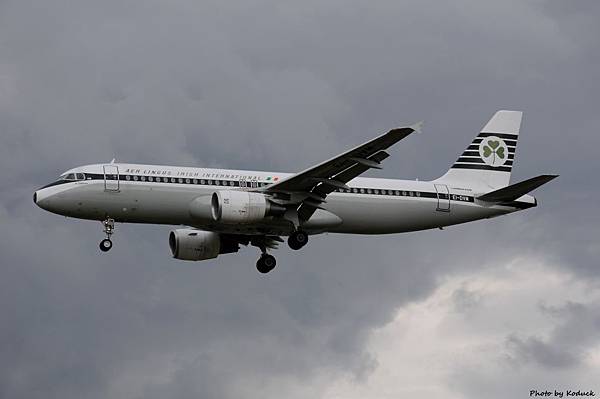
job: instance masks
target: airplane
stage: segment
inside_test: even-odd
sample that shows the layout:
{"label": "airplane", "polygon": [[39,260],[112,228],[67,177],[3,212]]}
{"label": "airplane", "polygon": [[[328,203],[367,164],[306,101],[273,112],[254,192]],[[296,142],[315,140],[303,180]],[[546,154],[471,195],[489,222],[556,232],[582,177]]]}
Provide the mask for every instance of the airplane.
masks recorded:
{"label": "airplane", "polygon": [[276,260],[268,251],[276,248],[286,235],[290,249],[298,250],[306,245],[310,235],[325,233],[370,234],[390,234],[438,228],[507,214],[537,206],[537,199],[528,193],[553,179],[559,175],[542,175],[509,185],[523,112],[500,110],[494,115],[446,173],[433,181],[404,180],[358,177],[369,169],[381,169],[381,163],[390,156],[388,148],[410,135],[421,130],[421,123],[392,130],[326,161],[294,174],[287,173],[119,163],[114,162],[82,166],[66,171],[55,181],[34,192],[33,199],[38,206],[53,213],[75,218],[101,221],[106,238],[100,242],[100,250],[105,253],[111,249],[115,223],[145,223],[183,226],[170,231],[168,241],[173,257],[180,260],[197,261],[215,258],[219,255],[238,252],[240,245],[257,247],[262,252],[255,266],[260,273],[268,273],[276,267]]}

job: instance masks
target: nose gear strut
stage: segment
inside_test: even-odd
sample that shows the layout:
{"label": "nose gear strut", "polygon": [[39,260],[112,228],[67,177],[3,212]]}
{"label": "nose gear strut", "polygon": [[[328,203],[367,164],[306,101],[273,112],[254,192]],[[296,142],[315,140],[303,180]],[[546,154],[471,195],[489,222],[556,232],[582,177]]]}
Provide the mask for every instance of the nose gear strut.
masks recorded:
{"label": "nose gear strut", "polygon": [[114,232],[114,219],[110,218],[108,218],[102,221],[103,227],[103,232],[106,234],[107,238],[101,241],[99,245],[99,247],[102,252],[106,252],[110,250],[112,247],[112,242],[110,238],[111,236]]}

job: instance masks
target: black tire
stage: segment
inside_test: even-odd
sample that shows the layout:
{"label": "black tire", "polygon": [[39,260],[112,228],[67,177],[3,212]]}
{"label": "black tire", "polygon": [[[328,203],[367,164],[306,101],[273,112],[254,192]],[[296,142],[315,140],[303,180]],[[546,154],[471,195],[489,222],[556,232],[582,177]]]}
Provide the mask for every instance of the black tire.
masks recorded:
{"label": "black tire", "polygon": [[297,230],[290,235],[288,239],[288,244],[290,248],[294,250],[298,250],[300,249],[307,244],[308,240],[308,235],[304,232],[300,230]]}
{"label": "black tire", "polygon": [[112,247],[112,241],[109,239],[105,239],[100,242],[99,247],[102,252],[106,252],[110,250]]}
{"label": "black tire", "polygon": [[274,269],[276,265],[276,259],[271,255],[266,254],[261,256],[258,260],[256,264],[257,269],[260,273],[264,274],[268,273]]}

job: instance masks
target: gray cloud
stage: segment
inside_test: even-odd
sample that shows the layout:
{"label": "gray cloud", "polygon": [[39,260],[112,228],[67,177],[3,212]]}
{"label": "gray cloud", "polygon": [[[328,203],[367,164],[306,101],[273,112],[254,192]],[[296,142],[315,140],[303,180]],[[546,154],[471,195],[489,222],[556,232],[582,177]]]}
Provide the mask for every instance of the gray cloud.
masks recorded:
{"label": "gray cloud", "polygon": [[578,364],[578,359],[575,354],[557,348],[545,342],[540,338],[532,336],[525,339],[519,337],[515,335],[510,335],[507,339],[506,343],[508,348],[512,352],[515,358],[510,359],[517,363],[522,362],[535,361],[543,366],[552,367],[570,367]]}
{"label": "gray cloud", "polygon": [[[236,397],[281,396],[279,388],[294,396],[313,383],[311,394],[320,395],[325,384],[321,376],[349,373],[364,379],[377,364],[363,344],[373,328],[385,325],[402,305],[427,297],[445,275],[486,267],[488,257],[510,257],[532,253],[546,258],[578,279],[597,280],[597,214],[594,210],[598,161],[597,64],[597,6],[513,1],[494,4],[469,1],[435,4],[385,2],[370,6],[337,2],[287,5],[265,1],[224,4],[220,2],[56,2],[5,1],[0,3],[0,265],[0,397]],[[31,192],[71,166],[110,160],[297,171],[391,127],[426,119],[425,132],[398,145],[381,176],[430,179],[444,172],[489,116],[498,108],[518,108],[526,112],[514,179],[546,172],[560,172],[561,178],[539,192],[541,207],[519,215],[437,231],[385,237],[320,236],[301,253],[280,250],[278,271],[264,279],[253,270],[256,252],[250,249],[206,263],[188,264],[169,259],[165,226],[118,226],[115,249],[105,256],[97,254],[100,225],[45,215],[31,203]],[[510,339],[516,354],[545,364],[561,357],[547,354],[548,346],[576,333],[563,327],[550,343],[530,337]],[[591,327],[580,331],[579,341],[596,333]],[[578,349],[571,360],[575,364],[586,352]],[[580,316],[592,327],[594,317]]]}

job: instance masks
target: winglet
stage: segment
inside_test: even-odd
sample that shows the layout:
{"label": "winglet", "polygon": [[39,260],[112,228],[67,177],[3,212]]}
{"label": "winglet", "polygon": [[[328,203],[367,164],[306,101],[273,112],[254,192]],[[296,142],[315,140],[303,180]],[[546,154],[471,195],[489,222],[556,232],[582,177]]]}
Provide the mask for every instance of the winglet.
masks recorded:
{"label": "winglet", "polygon": [[422,128],[424,123],[424,121],[420,121],[414,124],[409,126],[409,127],[417,133],[421,133],[422,132]]}

